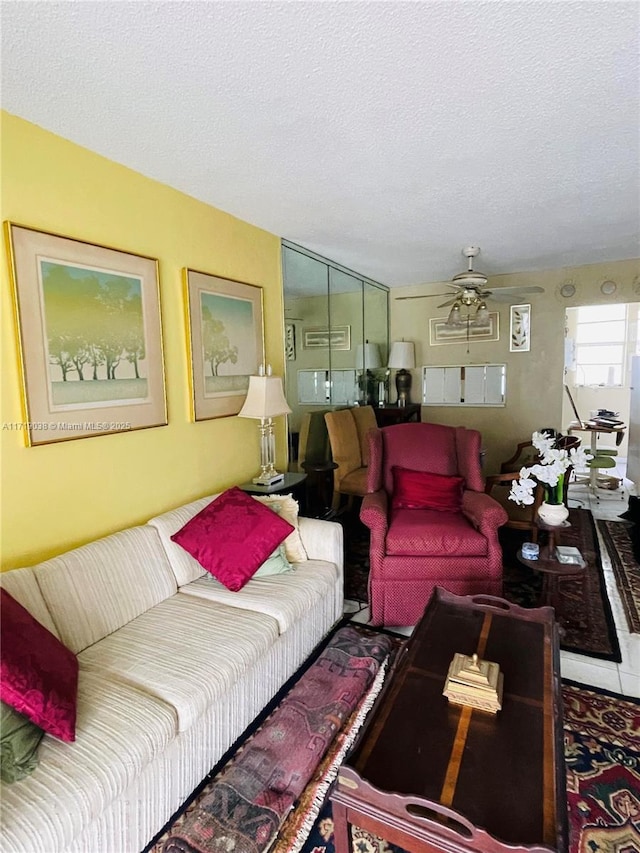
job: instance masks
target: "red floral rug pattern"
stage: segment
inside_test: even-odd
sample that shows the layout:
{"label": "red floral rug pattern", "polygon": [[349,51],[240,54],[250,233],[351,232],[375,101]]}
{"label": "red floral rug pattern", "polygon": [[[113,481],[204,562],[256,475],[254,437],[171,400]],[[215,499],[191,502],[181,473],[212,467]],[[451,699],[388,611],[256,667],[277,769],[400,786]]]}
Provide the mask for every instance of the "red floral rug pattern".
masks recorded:
{"label": "red floral rug pattern", "polygon": [[571,843],[571,853],[640,853],[640,702],[565,683],[563,689],[565,755]]}

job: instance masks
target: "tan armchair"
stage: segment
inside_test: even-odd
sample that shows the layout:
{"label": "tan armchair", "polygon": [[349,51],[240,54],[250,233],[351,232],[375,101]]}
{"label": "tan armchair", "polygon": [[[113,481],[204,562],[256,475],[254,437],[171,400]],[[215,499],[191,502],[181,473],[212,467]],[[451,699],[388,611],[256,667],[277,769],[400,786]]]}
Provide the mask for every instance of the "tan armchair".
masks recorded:
{"label": "tan armchair", "polygon": [[329,437],[333,461],[339,466],[334,470],[334,486],[332,507],[335,511],[339,508],[342,495],[347,495],[349,508],[353,501],[353,496],[363,496],[367,491],[368,453],[369,455],[367,436],[371,429],[378,429],[373,406],[364,406],[327,412],[324,417]]}

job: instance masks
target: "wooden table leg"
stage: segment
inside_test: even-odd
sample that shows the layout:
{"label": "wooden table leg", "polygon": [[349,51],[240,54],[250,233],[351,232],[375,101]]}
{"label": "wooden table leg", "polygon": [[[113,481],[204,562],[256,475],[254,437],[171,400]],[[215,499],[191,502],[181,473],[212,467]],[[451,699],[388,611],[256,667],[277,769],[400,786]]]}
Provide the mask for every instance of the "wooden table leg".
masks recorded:
{"label": "wooden table leg", "polygon": [[333,801],[332,806],[332,812],[334,827],[334,835],[335,853],[350,853],[350,834],[346,811],[346,807]]}

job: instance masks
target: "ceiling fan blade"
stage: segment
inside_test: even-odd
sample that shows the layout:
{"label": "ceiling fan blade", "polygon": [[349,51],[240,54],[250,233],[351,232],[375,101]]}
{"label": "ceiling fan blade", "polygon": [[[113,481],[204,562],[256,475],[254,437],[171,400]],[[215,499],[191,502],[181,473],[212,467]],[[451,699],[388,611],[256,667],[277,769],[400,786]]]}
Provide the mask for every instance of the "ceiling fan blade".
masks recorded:
{"label": "ceiling fan blade", "polygon": [[452,297],[455,295],[451,293],[426,294],[417,295],[409,296],[401,296],[393,297],[398,301],[402,300],[415,299],[427,298],[432,297],[444,297],[442,296]]}
{"label": "ceiling fan blade", "polygon": [[515,294],[534,293],[544,293],[545,289],[539,286],[512,286],[510,287],[494,288],[492,291],[494,295],[497,293],[511,293]]}
{"label": "ceiling fan blade", "polygon": [[544,288],[537,286],[515,286],[511,287],[498,288],[488,291],[482,293],[483,298],[489,298],[494,301],[499,302],[512,303],[516,302],[522,297],[530,293],[534,293],[545,292]]}
{"label": "ceiling fan blade", "polygon": [[447,307],[454,304],[457,301],[458,297],[455,297],[437,306],[437,308],[442,308]]}
{"label": "ceiling fan blade", "polygon": [[517,292],[507,293],[502,294],[498,291],[493,291],[490,297],[488,297],[491,301],[507,303],[513,303],[517,302],[521,298],[522,294]]}

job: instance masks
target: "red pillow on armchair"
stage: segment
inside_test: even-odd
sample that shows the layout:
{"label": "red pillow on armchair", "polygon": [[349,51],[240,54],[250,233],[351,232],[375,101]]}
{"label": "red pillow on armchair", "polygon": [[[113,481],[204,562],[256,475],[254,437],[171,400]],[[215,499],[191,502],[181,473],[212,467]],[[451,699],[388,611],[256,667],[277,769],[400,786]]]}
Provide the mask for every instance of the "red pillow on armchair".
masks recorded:
{"label": "red pillow on armchair", "polygon": [[462,507],[462,499],[465,481],[463,477],[442,475],[429,472],[411,470],[394,465],[392,469],[394,483],[392,499],[392,508],[419,509],[430,509],[438,511],[460,512]]}

